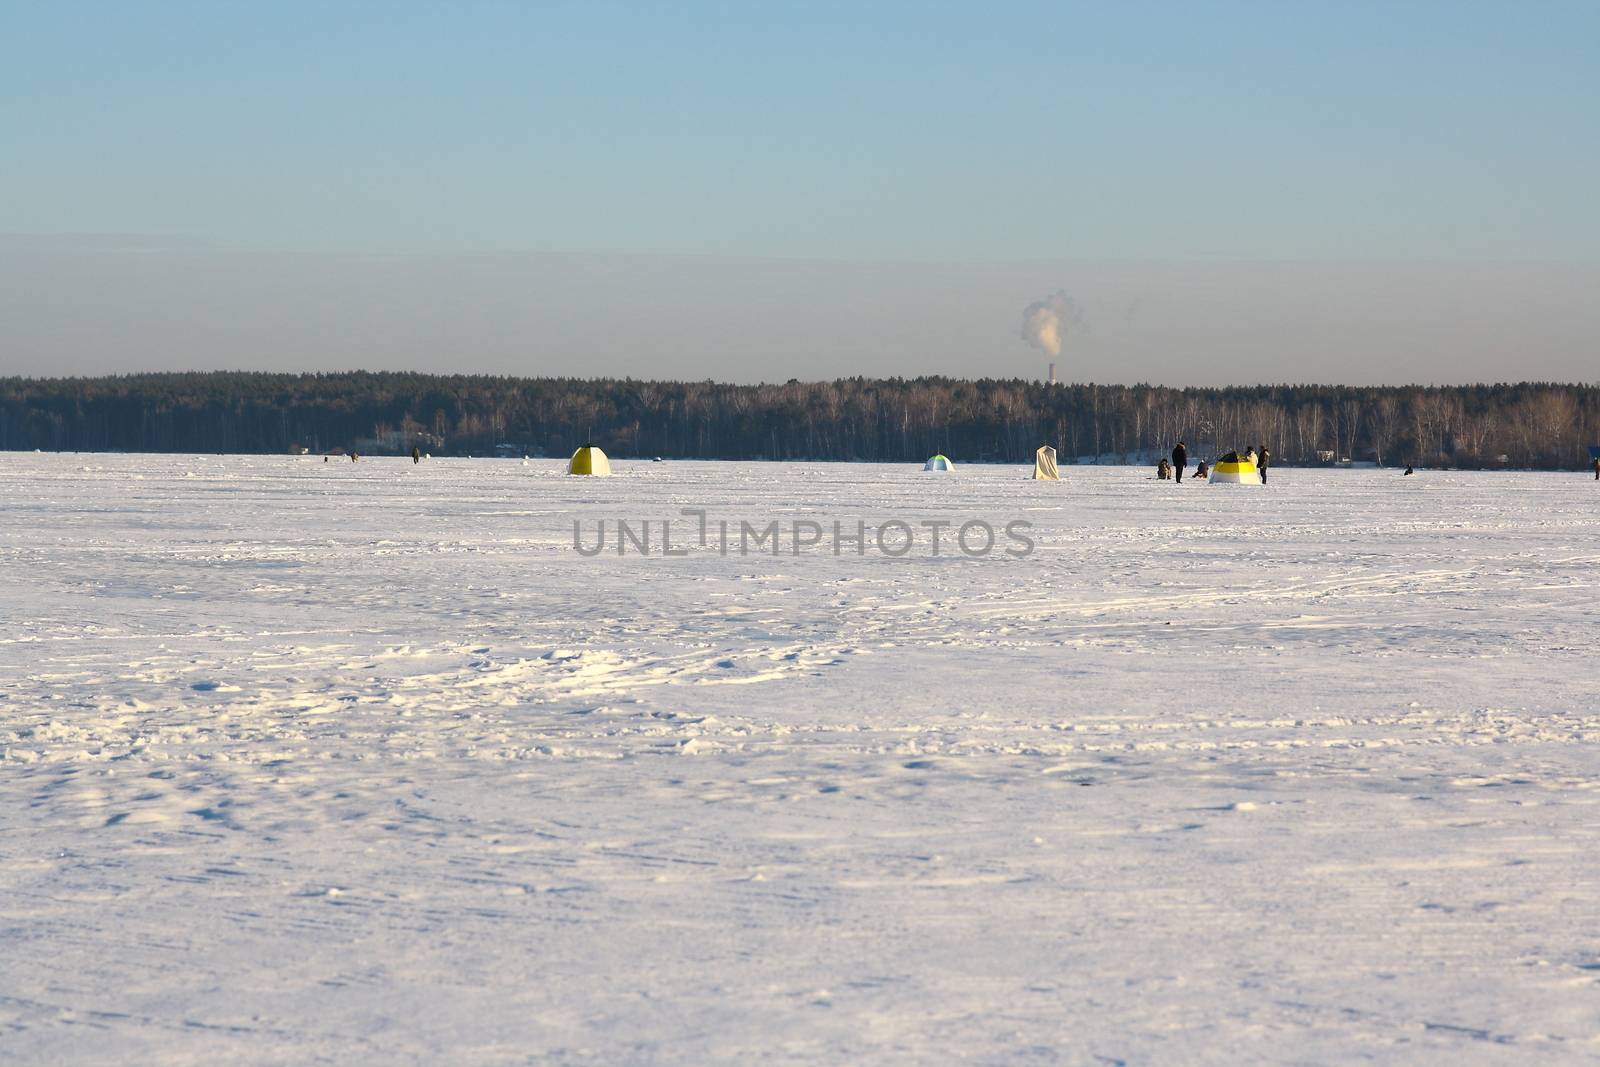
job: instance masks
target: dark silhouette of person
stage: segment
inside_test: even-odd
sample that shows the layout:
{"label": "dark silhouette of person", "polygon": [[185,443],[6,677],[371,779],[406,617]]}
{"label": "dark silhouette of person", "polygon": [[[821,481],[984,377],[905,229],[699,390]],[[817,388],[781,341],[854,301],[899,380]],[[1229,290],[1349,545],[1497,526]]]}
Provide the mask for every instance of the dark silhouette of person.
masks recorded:
{"label": "dark silhouette of person", "polygon": [[1264,484],[1267,482],[1267,471],[1269,458],[1270,454],[1264,444],[1257,447],[1257,464],[1261,482]]}
{"label": "dark silhouette of person", "polygon": [[420,449],[418,446],[414,445],[411,451],[411,457],[414,464],[419,464],[421,457]]}
{"label": "dark silhouette of person", "polygon": [[1171,454],[1171,458],[1174,471],[1175,481],[1179,483],[1183,480],[1184,469],[1187,463],[1187,452],[1185,443],[1180,440],[1174,447]]}
{"label": "dark silhouette of person", "polygon": [[1413,467],[1408,464],[1403,474],[1408,476],[1414,473]]}
{"label": "dark silhouette of person", "polygon": [[1595,475],[1595,480],[1600,481],[1600,457],[1596,457],[1593,464],[1593,467]]}

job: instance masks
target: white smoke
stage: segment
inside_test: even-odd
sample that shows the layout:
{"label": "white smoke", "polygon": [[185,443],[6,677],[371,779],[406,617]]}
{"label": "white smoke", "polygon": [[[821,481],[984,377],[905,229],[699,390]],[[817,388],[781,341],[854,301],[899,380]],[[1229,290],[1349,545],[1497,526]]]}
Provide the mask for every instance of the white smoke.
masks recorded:
{"label": "white smoke", "polygon": [[1044,300],[1030,304],[1024,311],[1020,336],[1033,347],[1044,350],[1053,356],[1060,356],[1063,334],[1081,325],[1082,315],[1078,305],[1062,290],[1058,290]]}

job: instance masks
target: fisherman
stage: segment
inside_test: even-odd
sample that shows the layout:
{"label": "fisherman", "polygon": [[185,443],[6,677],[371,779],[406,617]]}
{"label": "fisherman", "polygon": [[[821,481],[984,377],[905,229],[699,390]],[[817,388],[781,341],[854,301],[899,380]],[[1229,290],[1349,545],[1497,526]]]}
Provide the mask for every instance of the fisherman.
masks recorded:
{"label": "fisherman", "polygon": [[1595,480],[1600,481],[1600,456],[1598,456],[1594,459],[1593,466],[1595,476]]}
{"label": "fisherman", "polygon": [[1202,460],[1197,463],[1193,478],[1205,481],[1209,475],[1209,471],[1207,463]]}
{"label": "fisherman", "polygon": [[1257,449],[1257,462],[1261,481],[1264,485],[1267,481],[1267,471],[1270,454],[1264,444]]}
{"label": "fisherman", "polygon": [[1172,475],[1172,469],[1167,459],[1163,457],[1158,464],[1157,473],[1158,480],[1170,480]]}
{"label": "fisherman", "polygon": [[1187,463],[1187,452],[1185,443],[1180,440],[1174,447],[1171,454],[1171,458],[1175,476],[1175,481],[1179,483],[1183,480],[1184,469]]}
{"label": "fisherman", "polygon": [[1413,467],[1408,464],[1404,472],[1404,475],[1408,476],[1414,473]]}
{"label": "fisherman", "polygon": [[421,459],[421,455],[420,448],[414,444],[411,455],[414,465],[420,463]]}
{"label": "fisherman", "polygon": [[359,457],[359,453],[355,452],[351,452],[350,456],[352,463],[358,462]]}

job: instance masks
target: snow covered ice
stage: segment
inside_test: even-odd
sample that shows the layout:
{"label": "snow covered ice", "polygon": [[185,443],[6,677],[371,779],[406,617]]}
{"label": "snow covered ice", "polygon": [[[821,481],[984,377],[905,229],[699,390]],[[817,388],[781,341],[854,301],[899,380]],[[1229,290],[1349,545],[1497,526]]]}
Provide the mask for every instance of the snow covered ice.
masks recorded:
{"label": "snow covered ice", "polygon": [[[1074,1063],[1595,1062],[1600,1056],[1600,685],[1595,672],[1600,489],[1582,475],[1275,470],[1266,491],[1155,481],[1144,468],[1064,468],[1061,483],[1029,482],[1025,467],[736,464],[618,462],[612,479],[567,478],[560,462],[4,454],[0,477],[0,1063]],[[579,555],[572,522],[679,519],[684,507],[751,522],[1024,519],[1032,523],[1032,556],[793,554]]]}

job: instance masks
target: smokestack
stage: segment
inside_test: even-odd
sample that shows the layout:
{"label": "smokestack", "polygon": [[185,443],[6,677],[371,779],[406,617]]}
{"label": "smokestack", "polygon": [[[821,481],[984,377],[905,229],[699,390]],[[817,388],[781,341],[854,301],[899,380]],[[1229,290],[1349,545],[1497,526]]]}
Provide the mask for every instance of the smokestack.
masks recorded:
{"label": "smokestack", "polygon": [[1056,376],[1056,364],[1052,362],[1049,363],[1048,382],[1049,385],[1055,385],[1057,381]]}

